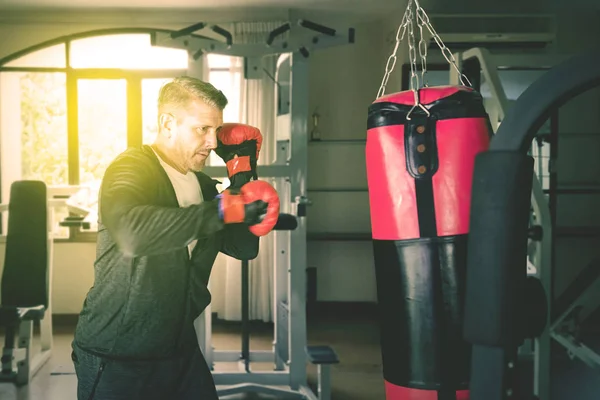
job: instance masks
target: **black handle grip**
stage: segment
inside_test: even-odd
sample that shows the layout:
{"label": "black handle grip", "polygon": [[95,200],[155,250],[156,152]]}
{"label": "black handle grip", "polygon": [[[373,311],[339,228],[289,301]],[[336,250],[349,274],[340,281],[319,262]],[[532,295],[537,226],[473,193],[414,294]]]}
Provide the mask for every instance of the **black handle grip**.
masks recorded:
{"label": "black handle grip", "polygon": [[182,29],[178,31],[172,32],[170,35],[172,39],[175,39],[184,36],[188,35],[196,31],[203,29],[206,25],[206,23],[202,22],[198,22],[200,23],[197,23]]}
{"label": "black handle grip", "polygon": [[336,34],[336,30],[307,20],[299,20],[299,25],[305,28],[330,36],[335,36]]}
{"label": "black handle grip", "polygon": [[299,52],[306,58],[308,58],[310,54],[307,48],[303,46],[299,48]]}
{"label": "black handle grip", "polygon": [[289,23],[285,23],[285,24],[275,29],[270,32],[266,43],[270,46],[276,38],[276,37],[281,35],[290,30],[291,29],[291,25]]}
{"label": "black handle grip", "polygon": [[216,25],[215,25],[210,28],[214,31],[214,32],[224,37],[226,40],[227,45],[230,46],[233,44],[233,40],[232,35],[229,31]]}
{"label": "black handle grip", "polygon": [[274,230],[286,230],[290,231],[296,229],[298,225],[297,218],[290,214],[281,213],[283,214],[279,214],[278,220],[274,228]]}

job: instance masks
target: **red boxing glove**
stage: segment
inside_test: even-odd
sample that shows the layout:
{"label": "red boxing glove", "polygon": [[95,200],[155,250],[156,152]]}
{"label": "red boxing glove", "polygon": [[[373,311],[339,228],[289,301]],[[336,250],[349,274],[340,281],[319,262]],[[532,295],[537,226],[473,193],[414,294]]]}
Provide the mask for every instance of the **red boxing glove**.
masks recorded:
{"label": "red boxing glove", "polygon": [[262,144],[263,138],[259,129],[255,127],[248,125],[236,123],[225,123],[217,134],[218,145],[214,152],[224,160],[227,166],[228,174],[232,187],[239,188],[244,184],[249,182],[253,178],[258,179],[256,171],[257,162]]}
{"label": "red boxing glove", "polygon": [[274,188],[268,183],[264,181],[253,181],[242,186],[238,194],[236,190],[227,189],[219,196],[219,214],[224,223],[246,223],[250,225],[249,229],[255,236],[264,236],[274,229],[279,217],[280,205],[278,194]]}

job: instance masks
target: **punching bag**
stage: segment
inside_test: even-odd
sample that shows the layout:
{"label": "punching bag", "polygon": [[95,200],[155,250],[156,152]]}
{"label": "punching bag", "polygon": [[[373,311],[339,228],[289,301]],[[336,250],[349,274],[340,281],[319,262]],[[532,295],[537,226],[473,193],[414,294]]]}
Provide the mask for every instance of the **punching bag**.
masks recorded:
{"label": "punching bag", "polygon": [[479,93],[465,86],[438,86],[418,89],[419,106],[415,106],[415,96],[412,90],[381,96],[369,107],[366,158],[372,232],[380,321],[382,358],[387,400],[467,400],[470,370],[470,347],[462,338],[462,327],[466,272],[466,251],[472,183],[475,156],[488,148],[491,135],[491,127]]}

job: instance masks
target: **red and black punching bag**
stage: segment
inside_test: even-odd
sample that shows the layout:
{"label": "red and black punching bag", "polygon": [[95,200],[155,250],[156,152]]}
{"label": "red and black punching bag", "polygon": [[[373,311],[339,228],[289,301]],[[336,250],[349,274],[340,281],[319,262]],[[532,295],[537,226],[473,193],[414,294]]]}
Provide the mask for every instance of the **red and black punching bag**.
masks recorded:
{"label": "red and black punching bag", "polygon": [[410,90],[379,97],[369,108],[366,157],[372,231],[380,320],[383,370],[387,400],[467,400],[470,370],[470,346],[462,339],[463,301],[465,290],[467,243],[473,170],[476,155],[487,149],[492,134],[488,116],[479,93],[465,86],[439,86],[418,89],[419,102],[429,113],[415,104],[414,92]]}

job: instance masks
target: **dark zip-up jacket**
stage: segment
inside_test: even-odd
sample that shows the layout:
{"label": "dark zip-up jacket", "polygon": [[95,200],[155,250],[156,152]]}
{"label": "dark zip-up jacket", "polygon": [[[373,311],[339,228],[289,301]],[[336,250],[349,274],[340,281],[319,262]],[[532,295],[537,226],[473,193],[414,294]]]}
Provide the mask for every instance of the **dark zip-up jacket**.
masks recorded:
{"label": "dark zip-up jacket", "polygon": [[[254,259],[258,254],[259,239],[250,232],[245,224],[224,225],[218,217],[216,181],[202,173],[197,173],[204,200],[202,204],[181,208],[169,178],[150,146],[129,149],[117,157],[107,169],[99,193],[99,219],[94,284],[87,295],[76,329],[74,343],[82,349],[107,358],[149,360],[177,357],[189,351],[197,343],[193,322],[210,303],[211,295],[207,287],[212,267],[218,253],[222,252],[237,259]],[[198,242],[189,258],[187,245],[194,240]]]}

